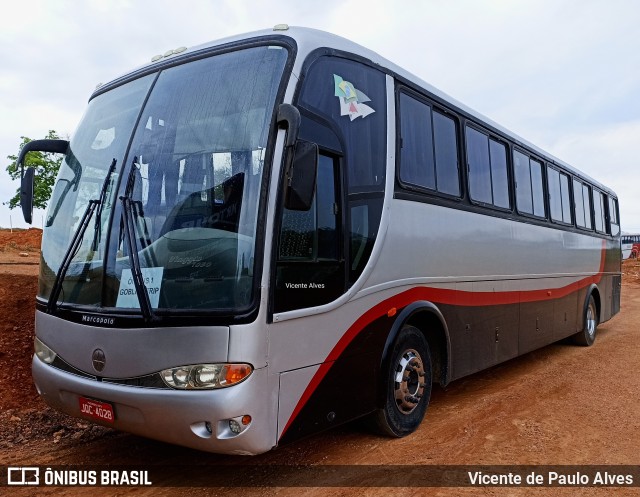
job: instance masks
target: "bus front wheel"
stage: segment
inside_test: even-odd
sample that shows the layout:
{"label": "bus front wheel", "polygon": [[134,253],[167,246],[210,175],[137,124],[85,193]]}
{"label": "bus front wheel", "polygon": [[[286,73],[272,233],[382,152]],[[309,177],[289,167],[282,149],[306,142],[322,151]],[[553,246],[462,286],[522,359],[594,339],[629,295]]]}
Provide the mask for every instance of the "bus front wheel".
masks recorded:
{"label": "bus front wheel", "polygon": [[415,431],[424,417],[430,398],[432,386],[432,367],[428,344],[423,334],[413,326],[405,325],[400,332],[394,344],[386,371],[383,371],[383,386],[385,395],[384,406],[373,413],[369,420],[372,427],[375,431],[384,435],[395,437],[403,437]]}
{"label": "bus front wheel", "polygon": [[598,322],[598,318],[597,307],[593,295],[589,295],[589,300],[584,312],[583,323],[583,329],[573,336],[574,342],[579,345],[586,346],[591,346],[595,341]]}

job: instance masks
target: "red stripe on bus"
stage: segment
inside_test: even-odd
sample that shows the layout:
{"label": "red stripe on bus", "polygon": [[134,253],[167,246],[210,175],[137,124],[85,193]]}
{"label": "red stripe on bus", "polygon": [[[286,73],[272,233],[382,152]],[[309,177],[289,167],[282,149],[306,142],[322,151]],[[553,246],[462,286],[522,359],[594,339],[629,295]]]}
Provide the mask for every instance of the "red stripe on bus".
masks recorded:
{"label": "red stripe on bus", "polygon": [[446,304],[466,307],[513,304],[535,302],[561,298],[590,285],[599,283],[603,275],[606,255],[604,240],[598,273],[579,280],[564,287],[552,289],[521,291],[491,292],[474,292],[428,287],[418,287],[402,292],[383,301],[367,311],[354,322],[334,347],[314,375],[297,404],[282,432],[282,438],[335,362],[357,335],[368,325],[377,319],[387,314],[388,310],[393,307],[400,309],[416,301],[425,300],[440,304]]}

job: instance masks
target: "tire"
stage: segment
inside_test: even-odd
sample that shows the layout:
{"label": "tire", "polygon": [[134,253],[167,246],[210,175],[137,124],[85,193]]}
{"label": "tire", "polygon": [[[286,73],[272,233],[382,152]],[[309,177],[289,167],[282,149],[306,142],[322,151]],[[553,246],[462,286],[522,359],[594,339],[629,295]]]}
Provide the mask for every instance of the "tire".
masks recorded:
{"label": "tire", "polygon": [[423,420],[430,398],[432,387],[432,370],[430,353],[428,344],[423,334],[416,327],[406,325],[402,328],[394,344],[387,367],[382,373],[382,387],[385,395],[384,406],[371,414],[368,420],[369,426],[376,432],[383,435],[399,438],[410,434],[415,431]]}
{"label": "tire", "polygon": [[583,329],[574,335],[573,338],[574,343],[583,346],[590,346],[595,342],[598,323],[598,315],[594,297],[590,295],[583,317]]}

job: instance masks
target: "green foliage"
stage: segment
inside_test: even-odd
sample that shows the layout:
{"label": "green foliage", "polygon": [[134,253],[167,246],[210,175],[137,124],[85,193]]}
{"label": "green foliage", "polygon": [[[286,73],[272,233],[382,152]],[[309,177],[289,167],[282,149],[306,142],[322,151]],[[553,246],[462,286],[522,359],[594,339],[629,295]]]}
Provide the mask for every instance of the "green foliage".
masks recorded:
{"label": "green foliage", "polygon": [[[34,196],[34,208],[44,209],[49,201],[54,183],[63,158],[60,154],[37,152],[29,152],[25,158],[24,168],[31,167],[35,167]],[[6,157],[12,162],[5,168],[12,180],[20,180],[20,169],[17,163],[18,155],[10,155]],[[10,209],[14,209],[20,205],[20,187],[18,187],[15,195],[8,201],[3,204],[8,205]],[[55,130],[50,130],[44,139],[61,139]],[[22,136],[20,148],[33,139]]]}

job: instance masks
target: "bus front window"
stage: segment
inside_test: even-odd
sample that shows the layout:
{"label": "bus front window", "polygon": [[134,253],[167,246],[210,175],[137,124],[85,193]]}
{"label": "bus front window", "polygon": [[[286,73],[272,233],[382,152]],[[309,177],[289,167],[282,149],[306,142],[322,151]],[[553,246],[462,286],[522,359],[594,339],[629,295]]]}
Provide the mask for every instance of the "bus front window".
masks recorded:
{"label": "bus front window", "polygon": [[[61,166],[49,205],[43,233],[38,298],[49,300],[58,271],[89,202],[100,198],[101,191],[113,160],[120,165],[142,104],[153,80],[153,76],[146,76],[92,99],[71,141],[69,150]],[[102,266],[106,251],[106,235],[118,177],[117,168],[109,179],[103,200],[100,215],[91,218],[83,240],[66,275],[60,297],[62,301],[93,305],[100,305],[103,276]]]}
{"label": "bus front window", "polygon": [[[210,310],[232,313],[245,309],[252,304],[256,235],[258,224],[265,154],[275,103],[288,55],[287,49],[275,46],[257,46],[216,55],[162,70],[155,79],[144,104],[138,107],[137,118],[127,155],[114,155],[118,162],[118,181],[113,180],[110,192],[111,224],[100,230],[106,255],[93,262],[91,268],[105,279],[93,288],[91,300],[86,299],[87,280],[80,277],[73,281],[75,299],[69,299],[70,280],[63,285],[62,303],[78,303],[118,309],[129,313],[141,306],[132,280],[137,271],[130,254],[135,251],[149,296],[149,303],[153,309]],[[69,270],[70,276],[78,273],[81,265],[77,256]],[[106,175],[103,171],[95,180],[98,191]],[[133,219],[129,233],[124,233],[127,218]],[[84,237],[90,239],[95,231],[89,226]],[[101,135],[107,142],[111,135],[108,128]],[[102,213],[102,222],[108,222],[109,216]]]}

